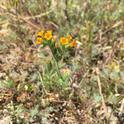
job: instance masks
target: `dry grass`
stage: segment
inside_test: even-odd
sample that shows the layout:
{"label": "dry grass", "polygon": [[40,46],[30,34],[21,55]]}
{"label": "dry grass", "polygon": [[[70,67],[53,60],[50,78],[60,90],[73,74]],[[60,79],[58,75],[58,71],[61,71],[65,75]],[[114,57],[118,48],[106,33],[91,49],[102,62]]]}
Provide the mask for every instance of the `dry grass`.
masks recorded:
{"label": "dry grass", "polygon": [[[124,85],[123,87],[124,79],[124,36],[124,24],[123,19],[124,9],[124,5],[123,1],[111,0],[94,0],[90,1],[86,0],[43,0],[5,0],[0,2],[0,78],[0,114],[1,121],[4,117],[11,118],[13,123],[42,123],[46,124],[57,123],[61,124],[66,123],[70,124],[73,123],[82,124],[82,122],[89,124],[106,123],[104,124],[111,123],[120,124],[124,122],[123,111]],[[56,48],[49,49],[49,43],[43,48],[35,44],[36,35],[39,30],[52,30],[55,41],[59,42],[59,39],[64,36],[71,34],[74,39],[78,40],[82,45],[78,48],[70,49],[60,47],[59,52],[56,52]]]}

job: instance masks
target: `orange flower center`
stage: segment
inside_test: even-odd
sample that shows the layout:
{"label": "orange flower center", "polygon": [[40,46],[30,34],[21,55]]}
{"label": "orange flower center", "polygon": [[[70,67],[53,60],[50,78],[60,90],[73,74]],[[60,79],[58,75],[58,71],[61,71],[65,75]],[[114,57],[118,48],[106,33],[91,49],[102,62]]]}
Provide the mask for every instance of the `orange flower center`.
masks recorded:
{"label": "orange flower center", "polygon": [[67,38],[63,37],[60,38],[60,43],[63,45],[69,44],[67,43],[69,42]]}
{"label": "orange flower center", "polygon": [[44,38],[47,40],[51,40],[52,38],[52,32],[51,31],[47,31],[45,34]]}
{"label": "orange flower center", "polygon": [[77,47],[77,43],[74,39],[70,44],[71,47]]}

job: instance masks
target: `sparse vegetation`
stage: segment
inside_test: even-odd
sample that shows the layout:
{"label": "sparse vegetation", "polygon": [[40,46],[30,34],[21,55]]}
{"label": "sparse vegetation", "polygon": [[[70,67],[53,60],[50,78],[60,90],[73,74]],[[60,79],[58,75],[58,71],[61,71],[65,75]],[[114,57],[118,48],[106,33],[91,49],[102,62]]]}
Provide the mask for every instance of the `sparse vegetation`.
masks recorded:
{"label": "sparse vegetation", "polygon": [[27,124],[72,124],[120,124],[124,123],[124,21],[123,17],[124,13],[124,0],[5,0],[0,2],[0,123]]}

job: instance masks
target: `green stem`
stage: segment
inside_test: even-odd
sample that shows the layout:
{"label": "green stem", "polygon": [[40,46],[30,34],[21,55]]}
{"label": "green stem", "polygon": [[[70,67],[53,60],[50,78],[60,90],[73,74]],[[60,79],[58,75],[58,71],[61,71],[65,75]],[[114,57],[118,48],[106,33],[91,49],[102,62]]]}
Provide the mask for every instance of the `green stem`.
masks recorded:
{"label": "green stem", "polygon": [[62,80],[63,81],[65,81],[62,76],[60,71],[58,63],[53,53],[53,51],[51,47],[49,45],[50,51],[51,49],[52,56],[56,65],[57,69],[56,68],[57,72],[57,73]]}

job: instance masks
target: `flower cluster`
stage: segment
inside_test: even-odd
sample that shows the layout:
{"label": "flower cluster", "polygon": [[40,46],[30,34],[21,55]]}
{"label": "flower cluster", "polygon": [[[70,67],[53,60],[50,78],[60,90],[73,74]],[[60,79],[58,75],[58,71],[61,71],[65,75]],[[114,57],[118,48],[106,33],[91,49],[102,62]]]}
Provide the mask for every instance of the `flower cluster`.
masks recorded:
{"label": "flower cluster", "polygon": [[47,43],[47,41],[50,41],[50,42],[53,41],[54,41],[55,47],[58,48],[60,46],[65,46],[73,48],[76,48],[78,46],[78,42],[74,39],[73,39],[71,35],[67,35],[67,37],[62,36],[64,37],[60,37],[59,41],[60,42],[56,41],[56,38],[55,40],[53,34],[51,30],[47,30],[49,31],[39,31],[37,34],[36,43],[35,41],[36,45],[40,45],[46,43],[44,44],[48,43],[46,44],[49,44],[49,42]]}
{"label": "flower cluster", "polygon": [[46,31],[48,32],[40,31],[37,33],[36,44],[39,45],[43,43],[43,40],[47,40],[47,41],[51,40],[53,36],[52,35],[52,31]]}
{"label": "flower cluster", "polygon": [[71,47],[75,47],[76,48],[78,44],[78,42],[74,39],[73,39],[71,35],[66,36],[68,37],[61,37],[60,39],[60,43],[63,45],[69,45]]}

